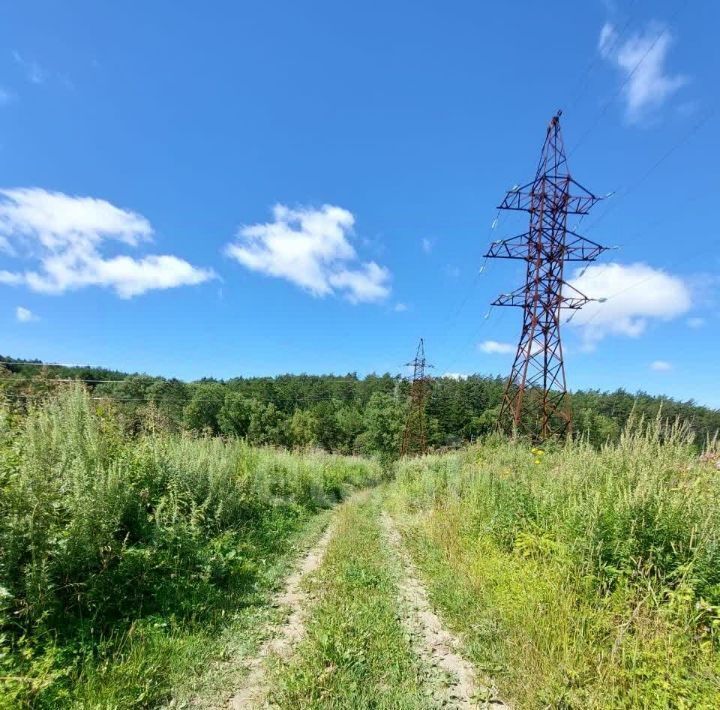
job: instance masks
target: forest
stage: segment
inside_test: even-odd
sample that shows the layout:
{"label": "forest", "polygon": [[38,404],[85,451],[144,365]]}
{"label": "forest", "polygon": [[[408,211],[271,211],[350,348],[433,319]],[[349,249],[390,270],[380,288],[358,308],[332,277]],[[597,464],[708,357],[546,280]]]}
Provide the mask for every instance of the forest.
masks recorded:
{"label": "forest", "polygon": [[[341,454],[378,454],[392,458],[397,451],[406,416],[409,383],[397,374],[370,374],[362,378],[353,372],[345,375],[282,375],[275,377],[238,377],[225,380],[206,378],[191,382],[93,367],[68,367],[0,356],[3,363],[0,378],[0,392],[17,411],[25,411],[28,403],[68,386],[68,381],[83,380],[94,399],[108,401],[130,432],[161,428],[170,432],[184,431],[242,438],[255,445],[271,445],[292,448],[314,447]],[[575,437],[586,437],[594,446],[617,441],[631,414],[646,419],[683,420],[694,434],[698,447],[720,431],[720,412],[688,401],[618,390],[611,392],[580,390],[571,393]],[[466,378],[436,377],[430,383],[426,414],[429,448],[438,451],[457,448],[494,430],[504,386],[504,378],[475,374]]]}

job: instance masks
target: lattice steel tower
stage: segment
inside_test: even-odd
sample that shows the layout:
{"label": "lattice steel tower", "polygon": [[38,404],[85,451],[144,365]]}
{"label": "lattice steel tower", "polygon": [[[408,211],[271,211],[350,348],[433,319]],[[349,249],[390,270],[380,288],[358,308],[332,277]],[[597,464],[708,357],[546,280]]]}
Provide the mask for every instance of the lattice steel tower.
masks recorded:
{"label": "lattice steel tower", "polygon": [[410,392],[410,404],[402,439],[400,453],[402,457],[411,454],[426,454],[427,447],[425,407],[429,387],[430,379],[426,374],[425,370],[434,366],[427,363],[424,350],[424,342],[421,337],[418,346],[415,359],[405,365],[413,368]]}
{"label": "lattice steel tower", "polygon": [[560,329],[561,309],[577,310],[591,300],[564,280],[563,273],[565,261],[587,262],[595,260],[606,248],[568,229],[568,215],[585,215],[599,199],[570,177],[561,132],[559,111],[550,121],[535,178],[531,183],[509,190],[498,209],[528,211],[530,216],[528,232],[512,238],[493,242],[486,256],[493,258],[521,259],[527,261],[525,285],[511,293],[500,295],[492,305],[523,307],[523,327],[512,370],[504,391],[499,420],[501,428],[512,427],[537,441],[570,432],[572,415],[566,384]]}

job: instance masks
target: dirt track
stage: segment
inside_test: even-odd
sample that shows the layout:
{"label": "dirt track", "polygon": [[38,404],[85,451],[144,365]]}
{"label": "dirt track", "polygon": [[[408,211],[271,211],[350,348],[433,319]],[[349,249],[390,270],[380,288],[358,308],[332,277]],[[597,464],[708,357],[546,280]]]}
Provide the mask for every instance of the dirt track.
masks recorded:
{"label": "dirt track", "polygon": [[418,576],[413,563],[403,546],[401,537],[390,515],[385,512],[382,518],[389,542],[400,559],[404,575],[398,586],[400,600],[405,610],[403,621],[414,643],[415,650],[428,665],[440,669],[447,676],[447,684],[438,694],[437,700],[446,708],[457,708],[462,709],[482,707],[507,708],[505,704],[497,698],[495,689],[478,683],[475,669],[459,652],[461,645],[459,639],[446,628],[431,606],[424,586]]}

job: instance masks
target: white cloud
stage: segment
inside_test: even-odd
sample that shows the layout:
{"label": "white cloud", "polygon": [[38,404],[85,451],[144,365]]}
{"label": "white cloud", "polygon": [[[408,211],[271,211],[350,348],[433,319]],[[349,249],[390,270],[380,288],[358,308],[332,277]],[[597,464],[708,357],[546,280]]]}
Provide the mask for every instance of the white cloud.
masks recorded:
{"label": "white cloud", "polygon": [[21,67],[28,81],[35,84],[39,84],[43,83],[46,77],[45,71],[43,69],[36,61],[28,60],[15,50],[13,50],[12,55],[16,64]]}
{"label": "white cloud", "polygon": [[454,372],[448,372],[444,373],[441,377],[456,380],[465,380],[468,378],[468,374]]}
{"label": "white cloud", "polygon": [[390,272],[385,268],[380,266],[374,262],[362,263],[357,269],[342,269],[336,273],[329,274],[328,282],[334,289],[345,292],[346,297],[353,303],[364,302],[374,302],[382,300],[388,296],[389,292],[388,282],[390,278]]}
{"label": "white cloud", "polygon": [[428,254],[432,251],[433,245],[432,241],[431,240],[427,238],[423,238],[421,241],[421,246],[424,253]]}
{"label": "white cloud", "polygon": [[508,354],[514,352],[516,348],[515,346],[509,343],[505,343],[492,340],[487,340],[477,345],[480,351],[487,354]]}
{"label": "white cloud", "polygon": [[20,322],[29,322],[39,320],[39,319],[31,310],[21,306],[16,307],[16,319]]}
{"label": "white cloud", "polygon": [[152,290],[199,284],[214,277],[213,271],[195,267],[184,260],[171,255],[151,255],[135,258],[123,254],[106,257],[101,254],[101,247],[109,241],[134,247],[151,239],[153,231],[149,222],[139,214],[119,208],[104,200],[87,197],[77,197],[36,188],[0,189],[0,249],[11,257],[35,262],[38,268],[22,271],[0,270],[0,283],[8,285],[25,285],[37,292],[56,294],[89,286],[110,288],[125,299]]}
{"label": "white cloud", "polygon": [[650,369],[656,372],[666,372],[672,370],[672,364],[666,361],[660,360],[654,360],[650,365]]}
{"label": "white cloud", "polygon": [[613,24],[607,23],[601,29],[598,45],[598,49],[602,57],[617,67],[623,76],[627,119],[632,122],[638,122],[646,116],[648,111],[661,105],[689,80],[685,76],[667,74],[665,66],[668,52],[673,42],[673,36],[668,29],[657,23],[650,23],[644,32],[636,34],[622,42]]}
{"label": "white cloud", "polygon": [[240,227],[236,241],[226,245],[225,253],[249,269],[271,276],[287,280],[319,297],[340,293],[353,303],[381,301],[390,294],[390,272],[373,261],[360,262],[351,241],[355,219],[350,211],[331,205],[324,205],[318,209],[303,207],[293,209],[279,204],[273,208],[274,221]]}
{"label": "white cloud", "polygon": [[705,319],[701,317],[691,317],[686,320],[687,326],[691,328],[696,329],[703,327],[705,324]]}
{"label": "white cloud", "polygon": [[573,315],[569,322],[570,326],[581,329],[584,348],[591,351],[607,335],[622,335],[630,337],[638,337],[645,331],[650,320],[655,319],[667,321],[685,314],[692,306],[689,287],[679,278],[659,269],[655,269],[643,263],[624,265],[617,263],[593,265],[585,269],[577,269],[569,284],[591,298],[608,300],[604,302],[591,302]]}
{"label": "white cloud", "polygon": [[396,303],[393,309],[396,312],[404,312],[408,310],[408,306],[404,303]]}

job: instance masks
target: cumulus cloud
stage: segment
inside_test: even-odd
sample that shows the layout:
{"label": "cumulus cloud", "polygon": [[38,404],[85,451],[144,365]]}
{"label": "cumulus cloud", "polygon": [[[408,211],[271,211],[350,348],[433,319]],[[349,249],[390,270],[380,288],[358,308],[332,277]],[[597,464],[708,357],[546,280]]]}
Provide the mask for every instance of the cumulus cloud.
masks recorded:
{"label": "cumulus cloud", "polygon": [[129,298],[151,290],[198,284],[215,277],[211,270],[199,268],[173,255],[151,255],[135,258],[125,255],[103,256],[101,249],[111,243],[134,247],[151,240],[153,231],[149,222],[139,214],[119,208],[104,200],[87,197],[78,197],[36,188],[0,189],[0,249],[17,260],[34,262],[36,267],[26,270],[0,270],[0,283],[8,285],[25,285],[34,291],[50,294],[59,294],[89,286],[105,287],[114,290],[121,298]]}
{"label": "cumulus cloud", "polygon": [[361,262],[351,241],[355,219],[351,212],[337,206],[325,205],[318,209],[308,207],[292,208],[277,204],[273,209],[273,222],[243,226],[239,229],[236,240],[226,246],[225,253],[247,268],[260,273],[289,281],[318,297],[339,293],[352,302],[375,302],[385,299],[390,293],[390,272],[373,261]]}
{"label": "cumulus cloud", "polygon": [[16,307],[16,319],[20,322],[30,322],[35,321],[39,319],[31,310],[21,306]]}
{"label": "cumulus cloud", "polygon": [[696,317],[691,317],[686,320],[687,326],[691,328],[696,329],[703,327],[705,324],[705,318],[694,316]]}
{"label": "cumulus cloud", "polygon": [[477,345],[480,351],[487,354],[508,354],[515,351],[515,346],[509,343],[505,343],[492,340],[487,340]]}
{"label": "cumulus cloud", "polygon": [[465,380],[468,378],[468,374],[453,372],[445,372],[441,377],[456,380]]}
{"label": "cumulus cloud", "polygon": [[690,289],[683,280],[662,270],[653,268],[643,263],[628,264],[610,263],[593,265],[583,270],[578,268],[569,284],[591,298],[607,300],[603,302],[591,302],[572,316],[569,325],[581,330],[584,348],[591,351],[602,339],[610,335],[637,337],[643,333],[651,320],[667,321],[687,313],[692,306]]}
{"label": "cumulus cloud", "polygon": [[662,360],[654,360],[650,365],[650,369],[656,372],[667,372],[671,370],[673,366],[669,362]]}
{"label": "cumulus cloud", "polygon": [[623,78],[624,83],[623,92],[626,104],[626,114],[629,121],[637,122],[643,119],[649,111],[660,106],[688,81],[687,77],[677,74],[673,75],[668,73],[665,66],[668,53],[673,42],[673,37],[668,28],[656,23],[650,23],[644,32],[638,33],[622,41],[615,27],[610,23],[606,23],[601,30],[598,43],[598,50],[603,58],[618,68]]}
{"label": "cumulus cloud", "polygon": [[398,302],[400,303],[396,303],[393,309],[396,312],[404,312],[408,310],[408,306],[404,303]]}

